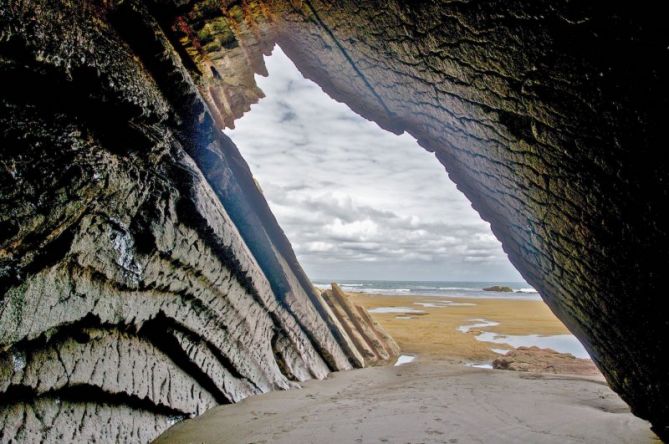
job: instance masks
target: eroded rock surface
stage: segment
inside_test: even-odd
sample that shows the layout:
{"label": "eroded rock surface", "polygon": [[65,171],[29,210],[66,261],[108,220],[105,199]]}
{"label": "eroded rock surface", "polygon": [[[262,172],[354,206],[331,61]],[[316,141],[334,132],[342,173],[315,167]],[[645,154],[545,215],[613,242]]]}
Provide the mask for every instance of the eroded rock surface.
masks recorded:
{"label": "eroded rock surface", "polygon": [[[583,3],[550,0],[386,2],[328,1],[267,1],[261,15],[247,14],[248,20],[271,24],[269,32],[306,77],[318,83],[328,94],[390,131],[410,133],[445,166],[447,172],[496,234],[514,265],[585,346],[613,389],[629,403],[634,413],[650,420],[663,439],[669,439],[669,366],[660,358],[669,355],[669,344],[661,338],[669,325],[668,308],[663,292],[669,237],[668,165],[662,149],[666,144],[664,117],[669,105],[669,73],[665,62],[669,45],[662,5]],[[207,22],[206,17],[183,14],[195,23]]]}
{"label": "eroded rock surface", "polygon": [[337,330],[331,312],[317,297],[259,191],[235,147],[220,131],[192,75],[160,23],[160,11],[140,2],[101,2],[1,1],[0,72],[3,88],[0,104],[0,233],[0,441],[5,442],[147,442],[177,420],[199,414],[214,405],[235,402],[253,394],[294,387],[299,382],[363,364],[344,331]]}
{"label": "eroded rock surface", "polygon": [[394,362],[401,350],[395,341],[378,322],[374,321],[370,315],[364,307],[354,302],[336,283],[331,283],[331,290],[325,290],[321,292],[321,296],[329,306],[341,325],[353,342],[355,347],[361,354],[364,360],[364,366],[378,365],[383,363]]}
{"label": "eroded rock surface", "polygon": [[[2,401],[3,439],[63,439],[144,440],[174,420],[207,407],[360,364],[361,356],[331,310],[316,296],[232,142],[220,133],[262,96],[253,81],[253,73],[263,73],[262,56],[277,42],[302,71],[336,99],[393,132],[407,131],[436,156],[501,241],[512,262],[585,346],[613,388],[667,440],[669,415],[669,343],[663,339],[669,325],[668,306],[662,292],[669,242],[665,115],[669,105],[667,50],[669,42],[661,4],[639,6],[545,0],[380,2],[173,0],[95,1],[0,0],[0,150],[0,345],[2,349]],[[188,399],[171,399],[170,382],[191,389]],[[53,355],[63,363],[41,373]],[[149,360],[157,375],[140,376]]]}
{"label": "eroded rock surface", "polygon": [[579,375],[596,376],[601,374],[591,360],[577,358],[568,353],[561,353],[551,349],[544,349],[534,346],[532,347],[519,347],[506,353],[504,356],[496,358],[491,365],[495,369],[508,370],[526,372]]}

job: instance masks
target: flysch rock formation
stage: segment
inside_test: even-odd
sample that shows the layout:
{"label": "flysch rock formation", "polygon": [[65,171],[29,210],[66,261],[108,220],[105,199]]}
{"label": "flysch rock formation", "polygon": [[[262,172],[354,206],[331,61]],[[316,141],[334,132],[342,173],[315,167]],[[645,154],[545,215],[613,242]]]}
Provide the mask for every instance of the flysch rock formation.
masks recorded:
{"label": "flysch rock formation", "polygon": [[[663,6],[541,0],[520,0],[483,2],[438,0],[424,2],[378,1],[271,0],[240,3],[248,29],[254,29],[256,38],[273,38],[306,77],[318,83],[330,96],[389,131],[410,133],[443,164],[449,175],[498,237],[513,264],[587,349],[612,388],[665,440],[669,440],[669,367],[661,357],[669,355],[669,343],[662,338],[669,323],[669,305],[662,295],[669,243],[669,169],[661,147],[667,145],[663,118],[669,106],[669,65],[664,63],[669,45]],[[194,30],[207,30],[208,16],[239,18],[239,14],[219,14],[198,1],[179,17]],[[216,33],[202,32],[201,57]]]}
{"label": "flysch rock formation", "polygon": [[310,284],[237,149],[221,130],[187,63],[193,63],[172,43],[177,34],[167,34],[160,22],[160,6],[137,2],[95,2],[7,1],[0,1],[0,74],[3,84],[0,119],[0,442],[148,442],[178,420],[200,414],[212,406],[235,402],[253,394],[294,387],[301,381],[364,365],[360,352]]}
{"label": "flysch rock formation", "polygon": [[321,295],[336,317],[363,357],[365,366],[378,365],[395,361],[400,352],[400,348],[391,336],[374,320],[364,307],[354,302],[336,283],[331,283],[331,289],[321,291]]}
{"label": "flysch rock formation", "polygon": [[0,150],[0,348],[2,352],[2,440],[111,440],[146,441],[173,421],[219,403],[363,364],[364,359],[328,305],[313,290],[233,143],[221,133],[263,96],[252,76],[265,73],[262,58],[277,43],[304,74],[331,96],[389,131],[410,133],[439,160],[498,238],[515,266],[585,346],[612,388],[667,441],[669,437],[669,342],[663,340],[669,324],[669,304],[663,296],[665,270],[669,267],[669,168],[665,154],[669,79],[664,5],[542,0],[449,1],[197,0],[0,0]]}

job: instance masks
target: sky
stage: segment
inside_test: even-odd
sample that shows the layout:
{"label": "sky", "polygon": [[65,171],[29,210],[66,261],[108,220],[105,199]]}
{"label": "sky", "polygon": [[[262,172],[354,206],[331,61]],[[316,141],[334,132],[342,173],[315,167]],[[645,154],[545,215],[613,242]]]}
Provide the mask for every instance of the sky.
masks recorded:
{"label": "sky", "polygon": [[471,207],[469,202],[450,180],[434,155],[421,148],[413,138],[406,134],[398,136],[384,130],[327,96],[319,86],[303,77],[279,47],[275,47],[272,55],[266,58],[269,77],[255,77],[266,97],[235,123],[236,129],[224,131],[233,140],[248,163],[271,208],[290,241],[303,267],[311,279],[422,280],[458,281],[523,281],[510,262],[490,228]]}

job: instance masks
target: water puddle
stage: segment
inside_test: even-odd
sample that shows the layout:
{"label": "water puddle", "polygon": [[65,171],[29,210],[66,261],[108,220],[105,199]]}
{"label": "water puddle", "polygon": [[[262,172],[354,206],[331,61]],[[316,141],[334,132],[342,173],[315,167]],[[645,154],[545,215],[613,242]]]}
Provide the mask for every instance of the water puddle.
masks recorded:
{"label": "water puddle", "polygon": [[408,307],[378,307],[366,310],[370,313],[410,313],[425,314],[425,311],[412,308]]}
{"label": "water puddle", "polygon": [[[535,346],[544,349],[551,349],[560,353],[569,353],[577,358],[586,359],[590,359],[590,357],[585,349],[575,336],[568,334],[559,335],[543,336],[537,334],[525,335],[506,335],[494,332],[480,331],[480,329],[499,325],[499,322],[478,318],[476,319],[470,319],[470,324],[462,325],[456,328],[462,333],[468,333],[474,329],[478,330],[475,337],[477,341],[495,344],[503,344],[514,348]],[[480,368],[492,368],[491,363],[468,363],[466,366]],[[512,350],[500,348],[490,348],[495,353],[501,355],[505,355]]]}
{"label": "water puddle", "polygon": [[[464,325],[457,327],[457,330],[463,333],[468,333],[472,329],[477,328],[475,329],[496,326],[500,324],[497,322],[484,319],[476,318],[478,319],[469,319],[475,323]],[[477,340],[479,337],[477,335]]]}
{"label": "water puddle", "polygon": [[512,350],[508,349],[503,349],[495,348],[491,348],[491,352],[492,350],[493,352],[501,355],[505,355]]}
{"label": "water puddle", "polygon": [[[488,342],[498,344],[507,344],[515,348],[523,346],[528,347],[535,346],[541,348],[548,348],[561,353],[569,353],[578,358],[586,359],[590,359],[590,357],[585,349],[575,336],[567,334],[563,335],[545,336],[535,335],[502,335],[498,333],[490,332],[482,332],[476,336],[477,341]],[[497,352],[498,349],[492,349]]]}
{"label": "water puddle", "polygon": [[492,364],[490,363],[469,363],[465,364],[467,367],[478,368],[489,369],[493,369]]}
{"label": "water puddle", "polygon": [[407,355],[400,355],[397,360],[394,366],[398,366],[412,362],[415,360],[415,356]]}
{"label": "water puddle", "polygon": [[415,302],[414,305],[419,305],[428,308],[442,308],[446,307],[465,306],[474,306],[477,304],[471,303],[455,302],[447,300],[442,300],[435,302]]}
{"label": "water puddle", "polygon": [[444,301],[443,303],[441,302],[436,303],[424,302],[415,302],[414,305],[419,305],[428,308],[441,308],[446,307],[448,302],[451,302],[449,301]]}

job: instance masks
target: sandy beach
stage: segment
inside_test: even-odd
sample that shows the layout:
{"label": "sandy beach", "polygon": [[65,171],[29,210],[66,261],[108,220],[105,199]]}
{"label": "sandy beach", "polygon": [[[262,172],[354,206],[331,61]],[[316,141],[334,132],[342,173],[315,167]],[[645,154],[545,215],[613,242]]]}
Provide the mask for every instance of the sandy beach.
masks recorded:
{"label": "sandy beach", "polygon": [[158,439],[156,443],[320,443],[552,443],[656,443],[648,423],[630,414],[626,405],[603,383],[592,379],[470,368],[439,361],[410,363],[399,367],[378,367],[331,374],[327,380],[306,382],[303,389],[270,393],[246,399],[238,404],[214,408],[198,418],[175,425]]}
{"label": "sandy beach", "polygon": [[[246,399],[238,404],[214,408],[200,417],[175,425],[158,439],[157,443],[361,443],[376,442],[399,443],[474,443],[478,442],[515,443],[645,443],[658,442],[647,422],[633,416],[626,405],[603,381],[601,376],[554,375],[474,368],[465,364],[489,361],[500,355],[491,349],[512,349],[507,345],[478,341],[475,336],[482,331],[506,335],[565,335],[569,333],[543,302],[534,300],[400,296],[349,293],[355,301],[371,310],[373,316],[399,343],[403,354],[415,356],[415,361],[399,366],[377,367],[331,374],[325,381],[307,381],[300,390],[270,393]],[[498,323],[463,332],[463,325]]]}
{"label": "sandy beach", "polygon": [[[549,336],[570,334],[565,326],[555,316],[543,301],[533,300],[489,298],[453,298],[437,296],[398,296],[349,292],[350,297],[357,303],[368,309],[372,315],[398,343],[403,353],[414,355],[421,360],[446,360],[450,362],[465,363],[490,361],[498,356],[492,349],[512,349],[509,345],[477,341],[476,336],[480,331],[492,332],[502,335],[536,335]],[[459,331],[459,327],[489,322],[499,324],[482,327],[471,327],[467,333]],[[393,308],[391,313],[380,312],[385,308]]]}

